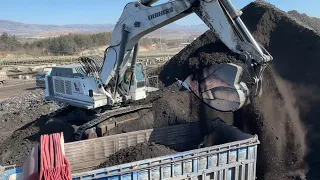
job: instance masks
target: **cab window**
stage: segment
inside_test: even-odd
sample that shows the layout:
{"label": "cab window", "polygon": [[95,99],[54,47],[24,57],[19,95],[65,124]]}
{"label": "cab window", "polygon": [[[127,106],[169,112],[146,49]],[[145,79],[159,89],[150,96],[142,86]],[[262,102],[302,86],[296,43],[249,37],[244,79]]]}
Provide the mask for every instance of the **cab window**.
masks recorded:
{"label": "cab window", "polygon": [[136,75],[137,85],[138,89],[140,87],[144,87],[145,85],[145,76],[143,72],[143,68],[142,64],[137,64],[135,75]]}

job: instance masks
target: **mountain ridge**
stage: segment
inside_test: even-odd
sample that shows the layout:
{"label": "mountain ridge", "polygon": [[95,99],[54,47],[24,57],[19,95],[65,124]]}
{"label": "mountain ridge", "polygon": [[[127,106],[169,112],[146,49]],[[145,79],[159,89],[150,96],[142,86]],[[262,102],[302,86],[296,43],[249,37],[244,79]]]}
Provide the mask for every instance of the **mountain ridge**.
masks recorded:
{"label": "mountain ridge", "polygon": [[[0,33],[5,32],[12,35],[23,36],[45,37],[56,36],[71,33],[94,33],[104,31],[112,31],[115,25],[116,24],[68,24],[64,25],[42,24],[30,24],[8,20],[4,20],[0,19]],[[175,23],[171,23],[161,29],[168,31],[173,30],[180,30],[185,32],[183,33],[188,33],[193,34],[199,32],[203,32],[208,29],[205,24],[193,25],[180,25]]]}

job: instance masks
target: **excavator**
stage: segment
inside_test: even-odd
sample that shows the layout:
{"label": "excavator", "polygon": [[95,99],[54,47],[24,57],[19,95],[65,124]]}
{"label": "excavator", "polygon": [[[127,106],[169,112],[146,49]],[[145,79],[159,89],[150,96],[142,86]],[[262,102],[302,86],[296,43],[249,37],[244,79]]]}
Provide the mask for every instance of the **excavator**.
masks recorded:
{"label": "excavator", "polygon": [[[150,108],[148,105],[128,106],[128,103],[145,99],[150,91],[157,91],[156,87],[147,87],[146,78],[142,64],[137,62],[139,39],[151,32],[176,21],[189,15],[195,13],[233,53],[238,54],[245,66],[240,66],[234,63],[217,64],[203,70],[201,82],[194,82],[192,75],[185,80],[176,79],[178,83],[197,96],[207,105],[216,110],[224,112],[233,112],[250,103],[250,97],[256,97],[262,95],[262,75],[264,70],[273,58],[264,47],[258,44],[239,16],[243,13],[234,7],[230,0],[172,0],[162,4],[154,5],[158,0],[138,0],[125,5],[124,9],[113,31],[110,45],[106,50],[103,58],[80,57],[80,64],[54,68],[50,75],[46,75],[45,82],[46,86],[45,95],[46,100],[62,103],[85,110],[99,110],[97,115],[78,129],[75,135],[76,140],[80,140],[86,130],[94,127],[109,118],[141,109]],[[249,72],[251,81],[250,88],[247,83],[241,81],[241,77],[244,71]],[[101,116],[101,109],[107,109]]]}

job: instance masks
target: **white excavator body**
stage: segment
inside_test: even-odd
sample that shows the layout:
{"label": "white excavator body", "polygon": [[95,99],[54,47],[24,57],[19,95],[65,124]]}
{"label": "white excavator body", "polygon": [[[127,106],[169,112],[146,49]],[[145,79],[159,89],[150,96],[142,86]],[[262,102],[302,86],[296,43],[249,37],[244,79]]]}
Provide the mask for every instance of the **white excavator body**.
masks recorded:
{"label": "white excavator body", "polygon": [[[129,86],[131,78],[131,71],[128,69],[123,76],[123,78],[119,86],[119,93],[114,100],[110,98],[111,94],[105,95],[109,93],[103,88],[99,87],[99,79],[89,76],[83,69],[82,64],[73,64],[75,65],[58,66],[53,68],[51,75],[46,78],[46,84],[45,95],[47,100],[52,100],[58,102],[67,104],[85,109],[93,109],[101,107],[108,105],[114,105],[117,103],[123,102],[122,98],[119,94],[126,94],[125,90],[129,90]],[[155,87],[151,88],[146,86],[146,77],[144,73],[142,64],[138,63],[136,66],[136,71],[133,78],[128,96],[130,96],[130,100],[135,101],[147,98],[148,89],[150,91],[155,91],[158,89]]]}

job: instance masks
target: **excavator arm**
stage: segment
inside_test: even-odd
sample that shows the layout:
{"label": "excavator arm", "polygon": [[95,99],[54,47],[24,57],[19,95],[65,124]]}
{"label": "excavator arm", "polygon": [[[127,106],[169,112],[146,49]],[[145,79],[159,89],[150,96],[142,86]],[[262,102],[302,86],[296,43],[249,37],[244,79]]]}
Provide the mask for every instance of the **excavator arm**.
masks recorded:
{"label": "excavator arm", "polygon": [[[229,0],[173,0],[160,5],[152,6],[157,0],[142,0],[134,2],[128,3],[125,7],[121,16],[114,29],[110,45],[106,51],[103,65],[100,77],[103,85],[106,87],[112,78],[116,80],[114,91],[116,91],[119,83],[119,79],[126,69],[129,62],[132,50],[137,47],[138,42],[142,37],[151,32],[173,22],[186,16],[192,13],[196,13],[200,18],[232,52],[239,54],[249,72],[255,88],[253,95],[260,95],[262,92],[262,74],[267,64],[273,60],[272,56],[262,47],[257,43],[240,18],[242,12],[237,10]],[[249,94],[246,84],[241,83],[239,80],[243,70],[242,68],[233,64],[229,64],[220,67],[211,69],[210,73],[215,72],[220,72],[215,76],[220,76],[219,83],[215,85],[231,88],[231,91],[224,89],[224,96],[236,93],[238,98],[232,102],[236,101],[236,105],[231,108],[230,104],[215,109],[222,111],[233,111],[244,105]],[[215,102],[221,105],[221,101]],[[217,104],[211,106],[222,106]],[[221,90],[216,94],[221,94]],[[219,99],[217,98],[211,97],[211,99]]]}

